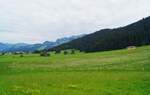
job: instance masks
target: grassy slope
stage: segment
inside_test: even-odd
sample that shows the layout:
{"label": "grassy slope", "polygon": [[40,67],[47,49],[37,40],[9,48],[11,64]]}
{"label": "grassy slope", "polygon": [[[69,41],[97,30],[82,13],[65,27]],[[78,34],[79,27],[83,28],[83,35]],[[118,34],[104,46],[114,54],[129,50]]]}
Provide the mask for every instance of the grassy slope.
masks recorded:
{"label": "grassy slope", "polygon": [[126,50],[128,49],[122,50],[105,52],[95,53],[88,53],[90,54],[79,53],[72,55],[65,55],[61,54],[57,55],[51,55],[51,57],[41,57],[38,55],[26,55],[22,58],[17,55],[10,55],[0,56],[0,95],[149,95],[150,91],[150,71],[150,46],[145,46],[132,50]]}

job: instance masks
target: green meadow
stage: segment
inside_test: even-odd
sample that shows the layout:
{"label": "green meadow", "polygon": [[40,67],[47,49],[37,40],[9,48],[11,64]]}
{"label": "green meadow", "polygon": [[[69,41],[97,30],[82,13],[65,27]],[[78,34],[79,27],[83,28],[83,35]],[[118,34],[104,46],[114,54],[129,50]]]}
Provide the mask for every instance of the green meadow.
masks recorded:
{"label": "green meadow", "polygon": [[74,54],[66,54],[68,55],[60,54],[52,54],[48,57],[42,57],[38,54],[26,54],[22,57],[19,55],[13,55],[9,54],[0,56],[0,95],[150,95],[150,46],[145,46],[132,49],[124,49],[120,50],[110,51],[91,53],[80,53],[78,52]]}

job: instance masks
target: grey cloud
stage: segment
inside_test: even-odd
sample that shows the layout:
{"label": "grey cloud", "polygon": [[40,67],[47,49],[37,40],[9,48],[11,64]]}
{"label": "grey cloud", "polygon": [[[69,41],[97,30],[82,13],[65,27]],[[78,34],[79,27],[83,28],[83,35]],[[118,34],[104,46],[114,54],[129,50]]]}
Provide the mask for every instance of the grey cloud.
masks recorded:
{"label": "grey cloud", "polygon": [[148,0],[0,0],[0,41],[9,42],[30,42],[30,43],[48,40],[54,40],[57,38],[65,36],[74,35],[85,33],[90,33],[103,28],[111,28],[116,27],[123,26],[142,18],[150,15],[150,6],[149,8],[150,1]]}

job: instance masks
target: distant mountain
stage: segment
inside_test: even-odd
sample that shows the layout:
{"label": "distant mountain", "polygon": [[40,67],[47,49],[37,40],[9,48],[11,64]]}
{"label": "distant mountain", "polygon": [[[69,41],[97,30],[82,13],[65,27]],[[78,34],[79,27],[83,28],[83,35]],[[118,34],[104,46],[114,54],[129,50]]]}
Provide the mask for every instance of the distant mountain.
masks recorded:
{"label": "distant mountain", "polygon": [[76,36],[66,37],[58,39],[54,42],[48,41],[43,42],[45,43],[33,44],[20,43],[14,44],[10,44],[0,43],[0,52],[32,52],[36,50],[40,50],[49,49],[51,48],[59,45],[73,40],[81,37],[85,35],[80,35]]}
{"label": "distant mountain", "polygon": [[6,44],[0,43],[0,51],[4,51],[11,47],[9,44]]}
{"label": "distant mountain", "polygon": [[150,16],[132,24],[128,25],[127,26],[114,29],[104,29],[91,34],[85,36],[71,41],[55,47],[48,50],[57,50],[72,49],[76,49],[87,52],[94,52],[99,51],[112,50],[125,48],[129,46],[137,46],[146,45],[150,44]]}

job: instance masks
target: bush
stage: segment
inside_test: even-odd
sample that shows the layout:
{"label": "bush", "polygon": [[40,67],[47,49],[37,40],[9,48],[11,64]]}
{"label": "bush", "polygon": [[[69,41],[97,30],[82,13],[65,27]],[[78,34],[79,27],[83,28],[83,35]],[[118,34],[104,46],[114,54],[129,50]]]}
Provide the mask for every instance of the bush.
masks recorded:
{"label": "bush", "polygon": [[75,54],[75,50],[71,50],[71,54]]}
{"label": "bush", "polygon": [[40,55],[41,56],[47,57],[51,55],[47,52],[41,52]]}
{"label": "bush", "polygon": [[62,52],[58,50],[57,51],[56,49],[55,54],[60,54]]}
{"label": "bush", "polygon": [[1,56],[5,55],[5,53],[1,53]]}
{"label": "bush", "polygon": [[64,55],[67,55],[69,53],[66,51],[64,51]]}
{"label": "bush", "polygon": [[20,57],[24,57],[23,53],[22,55],[21,53]]}

